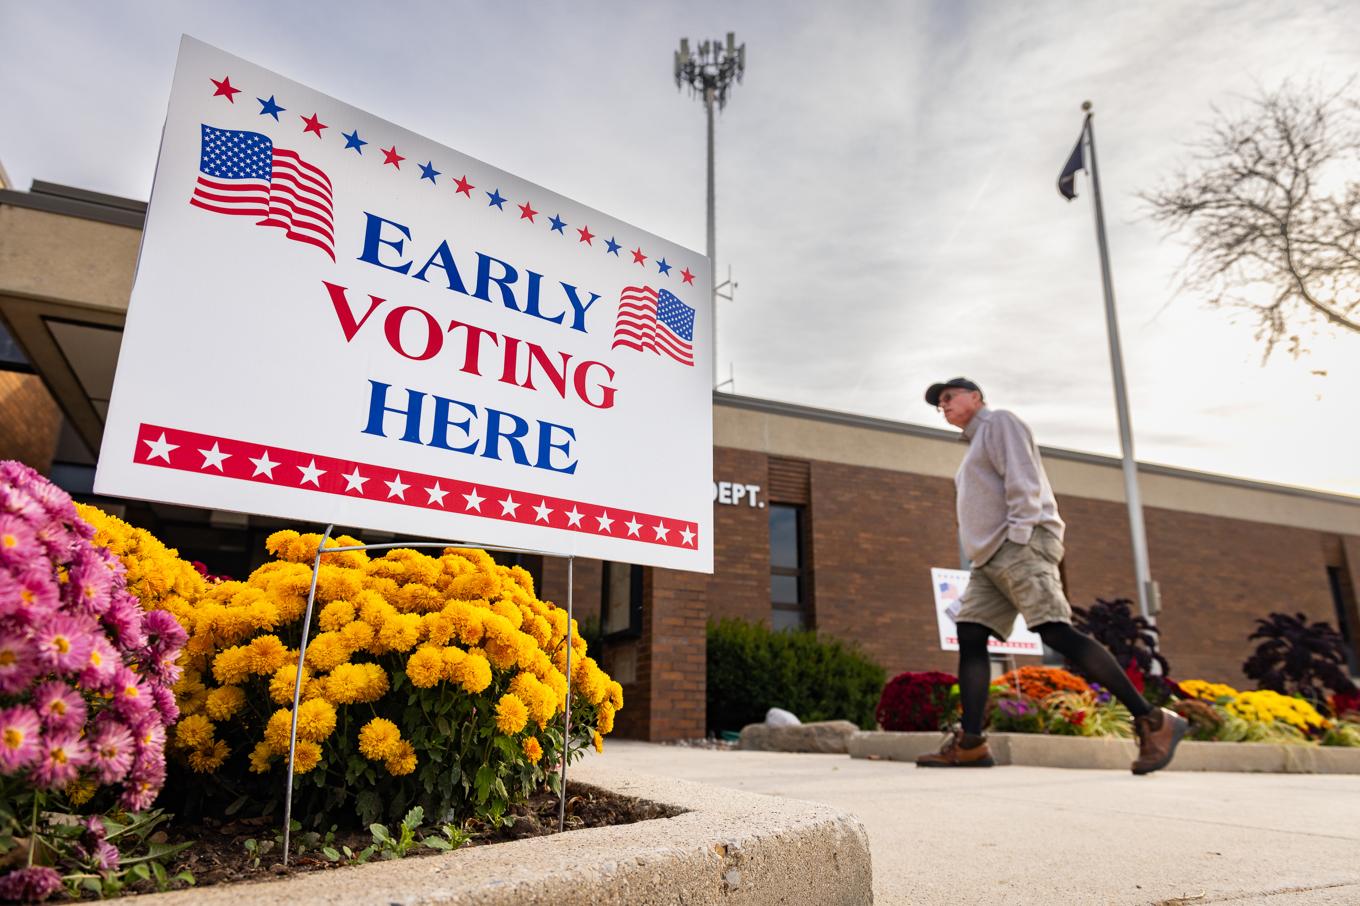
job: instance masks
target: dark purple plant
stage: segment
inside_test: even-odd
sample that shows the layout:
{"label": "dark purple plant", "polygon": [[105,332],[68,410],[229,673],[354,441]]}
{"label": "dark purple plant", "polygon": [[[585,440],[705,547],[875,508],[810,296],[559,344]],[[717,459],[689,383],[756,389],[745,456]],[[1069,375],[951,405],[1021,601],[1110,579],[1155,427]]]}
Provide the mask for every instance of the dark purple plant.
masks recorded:
{"label": "dark purple plant", "polygon": [[1343,638],[1327,622],[1310,622],[1302,612],[1292,615],[1274,612],[1267,618],[1257,620],[1257,627],[1247,640],[1261,640],[1255,651],[1243,664],[1243,673],[1257,683],[1258,688],[1303,697],[1316,706],[1327,707],[1328,691],[1347,694],[1357,689],[1348,675]]}
{"label": "dark purple plant", "polygon": [[[1123,669],[1133,664],[1145,677],[1158,672],[1165,676],[1170,674],[1169,662],[1158,650],[1159,630],[1133,611],[1133,602],[1128,599],[1119,598],[1114,600],[1099,599],[1088,608],[1073,607],[1074,628],[1094,638],[1109,650]],[[1152,670],[1155,663],[1160,671]],[[1080,673],[1069,664],[1069,669]]]}

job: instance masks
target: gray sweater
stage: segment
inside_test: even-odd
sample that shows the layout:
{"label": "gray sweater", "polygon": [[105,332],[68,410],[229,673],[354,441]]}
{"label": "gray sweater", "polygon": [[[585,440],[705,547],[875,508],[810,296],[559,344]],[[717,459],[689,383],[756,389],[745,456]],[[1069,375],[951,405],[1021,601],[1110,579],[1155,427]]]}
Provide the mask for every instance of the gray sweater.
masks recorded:
{"label": "gray sweater", "polygon": [[1028,544],[1035,528],[1042,525],[1062,540],[1065,526],[1058,513],[1056,502],[1029,427],[1011,412],[983,407],[977,412],[963,431],[962,439],[970,445],[955,476],[960,537],[965,553],[976,567],[985,564],[1008,539],[1018,544]]}

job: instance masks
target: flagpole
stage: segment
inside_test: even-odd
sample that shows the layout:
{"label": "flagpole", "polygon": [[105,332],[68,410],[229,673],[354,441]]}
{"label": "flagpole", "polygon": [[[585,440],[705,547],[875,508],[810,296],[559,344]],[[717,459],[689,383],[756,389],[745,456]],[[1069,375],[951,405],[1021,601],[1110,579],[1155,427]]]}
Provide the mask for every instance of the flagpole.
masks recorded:
{"label": "flagpole", "polygon": [[1097,236],[1101,265],[1108,338],[1122,452],[1122,467],[1129,518],[1140,614],[1153,623],[1160,608],[1158,589],[1151,576],[1139,486],[1115,305],[1098,172],[1091,101],[1082,104],[1086,117],[1083,128],[1089,154]]}

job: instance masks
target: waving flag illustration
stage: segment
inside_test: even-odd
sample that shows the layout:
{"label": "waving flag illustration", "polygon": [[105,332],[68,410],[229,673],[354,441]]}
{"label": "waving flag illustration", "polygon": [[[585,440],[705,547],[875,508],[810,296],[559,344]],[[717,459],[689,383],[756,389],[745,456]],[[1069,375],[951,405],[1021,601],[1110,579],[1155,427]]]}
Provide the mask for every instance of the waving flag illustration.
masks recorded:
{"label": "waving flag illustration", "polygon": [[684,365],[692,367],[694,363],[692,340],[696,311],[667,290],[657,290],[651,287],[628,286],[621,293],[612,348],[624,347],[666,355]]}
{"label": "waving flag illustration", "polygon": [[333,214],[331,183],[325,172],[305,161],[294,151],[276,148],[268,136],[256,132],[221,129],[202,124],[200,172],[189,204],[215,213],[260,217],[256,225],[282,228],[287,238],[318,246],[334,260]]}

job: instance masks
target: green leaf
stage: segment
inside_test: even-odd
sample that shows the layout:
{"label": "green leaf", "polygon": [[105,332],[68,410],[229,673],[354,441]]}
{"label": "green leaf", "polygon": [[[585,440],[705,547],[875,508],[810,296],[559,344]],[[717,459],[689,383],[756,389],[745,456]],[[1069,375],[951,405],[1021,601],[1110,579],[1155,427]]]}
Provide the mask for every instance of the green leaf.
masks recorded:
{"label": "green leaf", "polygon": [[374,840],[380,843],[389,844],[394,842],[388,830],[383,824],[377,823],[372,823],[369,828]]}
{"label": "green leaf", "polygon": [[129,872],[133,877],[139,880],[150,880],[150,871],[145,863],[140,863],[132,866]]}
{"label": "green leaf", "polygon": [[196,886],[196,879],[192,873],[192,872],[186,869],[176,874],[174,880],[179,881],[189,886]]}
{"label": "green leaf", "polygon": [[422,806],[415,806],[407,813],[402,822],[403,826],[412,829],[418,827],[423,819],[424,815],[424,811]]}
{"label": "green leaf", "polygon": [[453,849],[453,845],[446,839],[435,837],[426,837],[421,840],[421,844],[426,847],[442,851],[448,851]]}
{"label": "green leaf", "polygon": [[[340,852],[330,846],[325,846],[320,850],[326,859],[333,862],[338,861],[341,857]],[[346,847],[347,855],[348,853],[348,847]]]}
{"label": "green leaf", "polygon": [[230,816],[235,814],[248,802],[249,798],[247,795],[242,795],[225,808],[224,814]]}
{"label": "green leaf", "polygon": [[446,718],[441,716],[436,720],[436,726],[439,732],[442,736],[447,737],[452,735],[452,728],[449,722]]}
{"label": "green leaf", "polygon": [[369,789],[357,794],[355,805],[357,814],[361,821],[367,824],[374,822],[381,815],[383,807],[382,799],[376,791]]}

